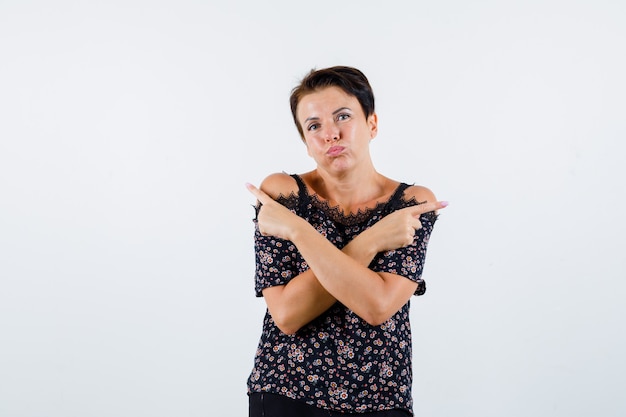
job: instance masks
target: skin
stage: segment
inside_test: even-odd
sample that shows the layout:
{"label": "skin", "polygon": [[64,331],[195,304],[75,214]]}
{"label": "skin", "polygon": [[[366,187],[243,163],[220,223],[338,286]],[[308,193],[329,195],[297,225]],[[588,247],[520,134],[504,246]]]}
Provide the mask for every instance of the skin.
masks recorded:
{"label": "skin", "polygon": [[[405,197],[427,202],[395,211],[358,235],[341,250],[336,247],[306,221],[275,201],[278,196],[298,191],[296,181],[285,173],[269,175],[262,183],[260,189],[250,184],[245,185],[262,205],[258,218],[260,233],[293,241],[310,268],[284,285],[265,288],[262,293],[278,329],[291,335],[339,301],[371,325],[380,325],[394,315],[409,299],[417,288],[416,283],[402,276],[384,272],[374,272],[367,267],[377,253],[411,245],[416,231],[422,227],[418,217],[424,213],[441,209],[447,206],[446,202],[437,201],[433,193],[425,187],[411,186],[405,192]],[[348,214],[373,207],[379,202],[387,201],[400,183],[381,175],[374,168],[369,151],[369,143],[377,134],[377,115],[373,114],[366,118],[357,99],[336,87],[329,87],[302,97],[298,107],[297,116],[303,128],[307,153],[316,161],[316,169],[301,176],[310,192]]]}

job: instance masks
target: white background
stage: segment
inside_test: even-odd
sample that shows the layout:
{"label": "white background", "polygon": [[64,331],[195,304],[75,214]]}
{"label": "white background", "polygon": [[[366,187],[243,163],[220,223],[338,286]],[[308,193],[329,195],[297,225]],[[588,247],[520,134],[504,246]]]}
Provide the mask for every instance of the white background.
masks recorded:
{"label": "white background", "polygon": [[413,301],[415,408],[417,416],[570,416],[622,416],[626,413],[625,248],[624,143],[626,139],[626,3],[619,1],[314,1],[0,1],[0,417],[246,416],[245,385],[260,332],[264,303],[253,295],[252,198],[243,183],[258,183],[272,171],[305,172],[313,167],[292,123],[287,102],[290,90],[308,70],[337,64],[357,66],[368,75],[376,94],[381,133],[372,144],[375,163],[382,174],[407,182],[425,185],[450,203],[434,229],[424,275],[430,291]]}

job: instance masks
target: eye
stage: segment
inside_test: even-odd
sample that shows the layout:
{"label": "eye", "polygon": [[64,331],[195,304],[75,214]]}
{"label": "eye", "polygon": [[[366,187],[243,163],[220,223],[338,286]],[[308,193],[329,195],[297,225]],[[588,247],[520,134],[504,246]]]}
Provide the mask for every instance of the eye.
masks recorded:
{"label": "eye", "polygon": [[339,113],[337,116],[337,120],[339,121],[343,121],[347,120],[352,116],[348,113]]}
{"label": "eye", "polygon": [[319,123],[311,123],[307,128],[308,131],[313,131],[318,129],[319,127]]}

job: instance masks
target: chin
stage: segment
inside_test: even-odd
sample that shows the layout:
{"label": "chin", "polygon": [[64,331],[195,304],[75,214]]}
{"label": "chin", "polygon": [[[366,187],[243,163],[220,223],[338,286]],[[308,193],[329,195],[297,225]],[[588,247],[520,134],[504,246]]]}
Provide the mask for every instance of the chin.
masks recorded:
{"label": "chin", "polygon": [[330,165],[329,169],[331,172],[335,172],[340,173],[348,171],[353,166],[350,164],[346,163],[342,161],[341,163],[334,163]]}

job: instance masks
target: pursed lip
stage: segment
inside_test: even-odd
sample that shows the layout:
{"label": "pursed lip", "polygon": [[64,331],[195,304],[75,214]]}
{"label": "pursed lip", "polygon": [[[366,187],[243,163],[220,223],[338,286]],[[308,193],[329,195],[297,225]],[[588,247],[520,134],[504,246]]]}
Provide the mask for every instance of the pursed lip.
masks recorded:
{"label": "pursed lip", "polygon": [[340,146],[331,146],[326,153],[327,155],[332,156],[336,156],[342,153],[345,148],[346,147]]}

